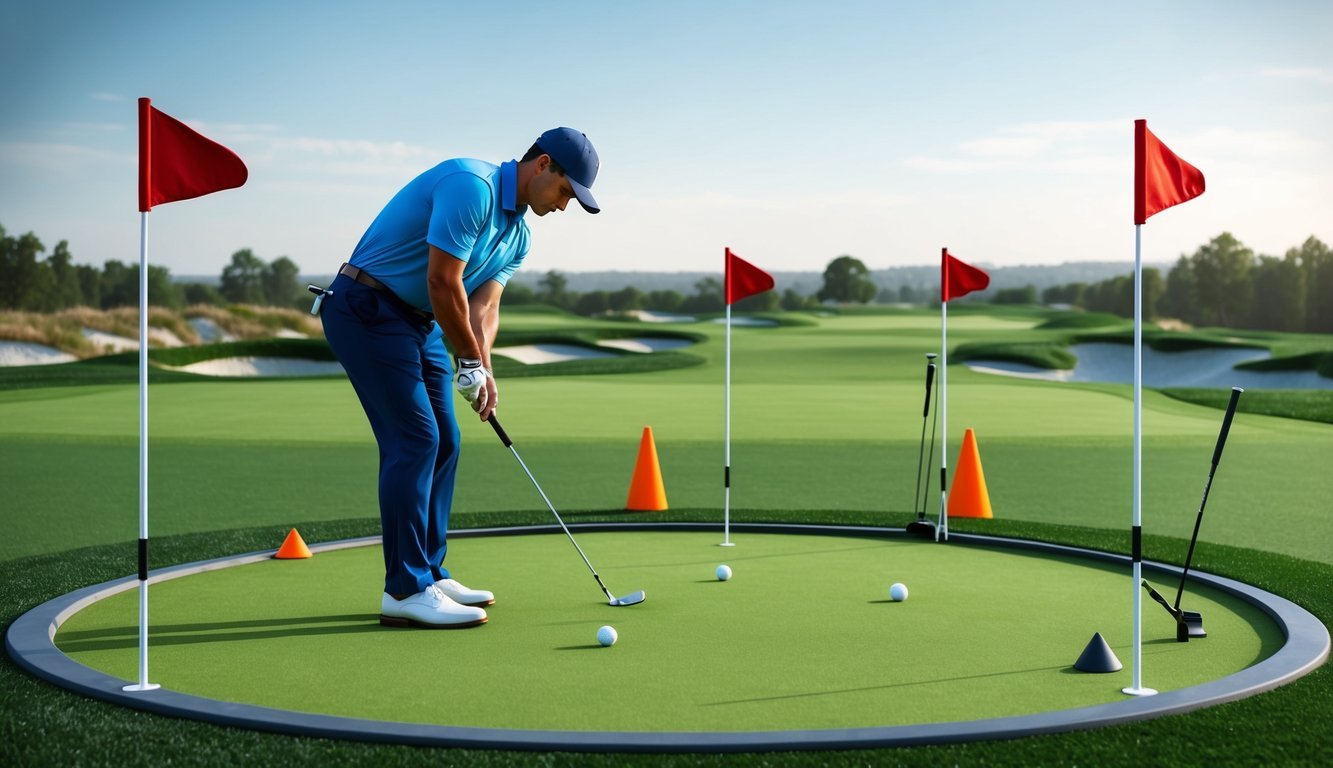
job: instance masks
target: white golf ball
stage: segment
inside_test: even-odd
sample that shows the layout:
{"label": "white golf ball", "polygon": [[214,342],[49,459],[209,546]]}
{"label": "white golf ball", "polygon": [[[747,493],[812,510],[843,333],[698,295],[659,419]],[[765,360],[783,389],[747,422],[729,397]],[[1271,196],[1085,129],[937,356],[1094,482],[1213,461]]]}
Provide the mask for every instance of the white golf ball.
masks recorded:
{"label": "white golf ball", "polygon": [[716,578],[720,581],[725,581],[730,579],[732,575],[732,569],[727,565],[723,564],[718,566],[716,570]]}
{"label": "white golf ball", "polygon": [[904,601],[909,597],[909,592],[906,586],[901,583],[895,583],[890,586],[889,593],[891,600],[898,602]]}
{"label": "white golf ball", "polygon": [[618,634],[614,628],[610,626],[601,626],[597,632],[597,639],[600,644],[605,647],[615,644],[618,638]]}

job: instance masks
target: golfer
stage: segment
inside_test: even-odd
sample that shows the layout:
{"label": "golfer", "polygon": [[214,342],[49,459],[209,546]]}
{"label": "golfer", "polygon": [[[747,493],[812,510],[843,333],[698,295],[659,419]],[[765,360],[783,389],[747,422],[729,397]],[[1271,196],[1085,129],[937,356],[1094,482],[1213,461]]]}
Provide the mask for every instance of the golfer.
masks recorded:
{"label": "golfer", "polygon": [[[564,126],[544,132],[521,159],[496,165],[473,159],[450,159],[419,175],[393,197],[369,227],[323,298],[321,313],[326,337],[353,385],[373,429],[379,448],[379,497],[385,570],[380,622],[386,626],[469,627],[488,621],[484,607],[495,602],[492,592],[462,586],[444,566],[460,439],[451,389],[456,390],[484,422],[498,405],[498,390],[491,369],[491,349],[497,333],[502,290],[529,252],[530,232],[524,216],[530,210],[538,216],[564,209],[573,197],[591,214],[600,210],[590,190],[599,169],[599,157],[585,134]],[[444,341],[457,357],[452,366]]]}

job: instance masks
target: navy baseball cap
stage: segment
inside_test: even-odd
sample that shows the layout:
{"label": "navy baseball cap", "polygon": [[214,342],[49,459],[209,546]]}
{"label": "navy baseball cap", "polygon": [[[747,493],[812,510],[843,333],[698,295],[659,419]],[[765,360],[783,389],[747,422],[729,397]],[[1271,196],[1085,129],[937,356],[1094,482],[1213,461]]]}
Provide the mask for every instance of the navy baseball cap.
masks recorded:
{"label": "navy baseball cap", "polygon": [[590,190],[599,169],[598,155],[586,135],[572,128],[560,127],[546,131],[536,140],[536,144],[564,170],[578,200],[587,212],[595,214],[601,210]]}

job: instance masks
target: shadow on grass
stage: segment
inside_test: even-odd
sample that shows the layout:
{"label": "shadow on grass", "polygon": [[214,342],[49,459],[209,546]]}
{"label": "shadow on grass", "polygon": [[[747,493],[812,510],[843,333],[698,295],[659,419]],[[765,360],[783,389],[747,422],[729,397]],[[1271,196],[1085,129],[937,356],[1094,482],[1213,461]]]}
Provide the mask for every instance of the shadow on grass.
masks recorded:
{"label": "shadow on grass", "polygon": [[[351,634],[385,630],[378,624],[378,614],[346,614],[326,616],[162,625],[150,627],[149,645],[166,646],[325,635]],[[93,651],[132,649],[138,646],[138,625],[128,625],[80,632],[57,633],[57,646],[66,654]]]}

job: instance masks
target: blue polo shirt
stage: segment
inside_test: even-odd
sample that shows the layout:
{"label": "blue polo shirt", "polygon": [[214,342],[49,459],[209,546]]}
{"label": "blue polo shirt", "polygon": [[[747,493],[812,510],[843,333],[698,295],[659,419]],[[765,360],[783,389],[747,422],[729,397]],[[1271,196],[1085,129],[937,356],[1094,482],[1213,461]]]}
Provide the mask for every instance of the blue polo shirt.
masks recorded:
{"label": "blue polo shirt", "polygon": [[453,159],[442,163],[416,177],[390,200],[362,237],[348,261],[385,284],[407,303],[429,313],[431,309],[426,281],[430,244],[465,262],[463,285],[469,295],[489,279],[505,285],[526,257],[529,247],[529,230],[523,216],[527,209],[516,205],[517,162],[512,160],[499,166],[473,159]]}

